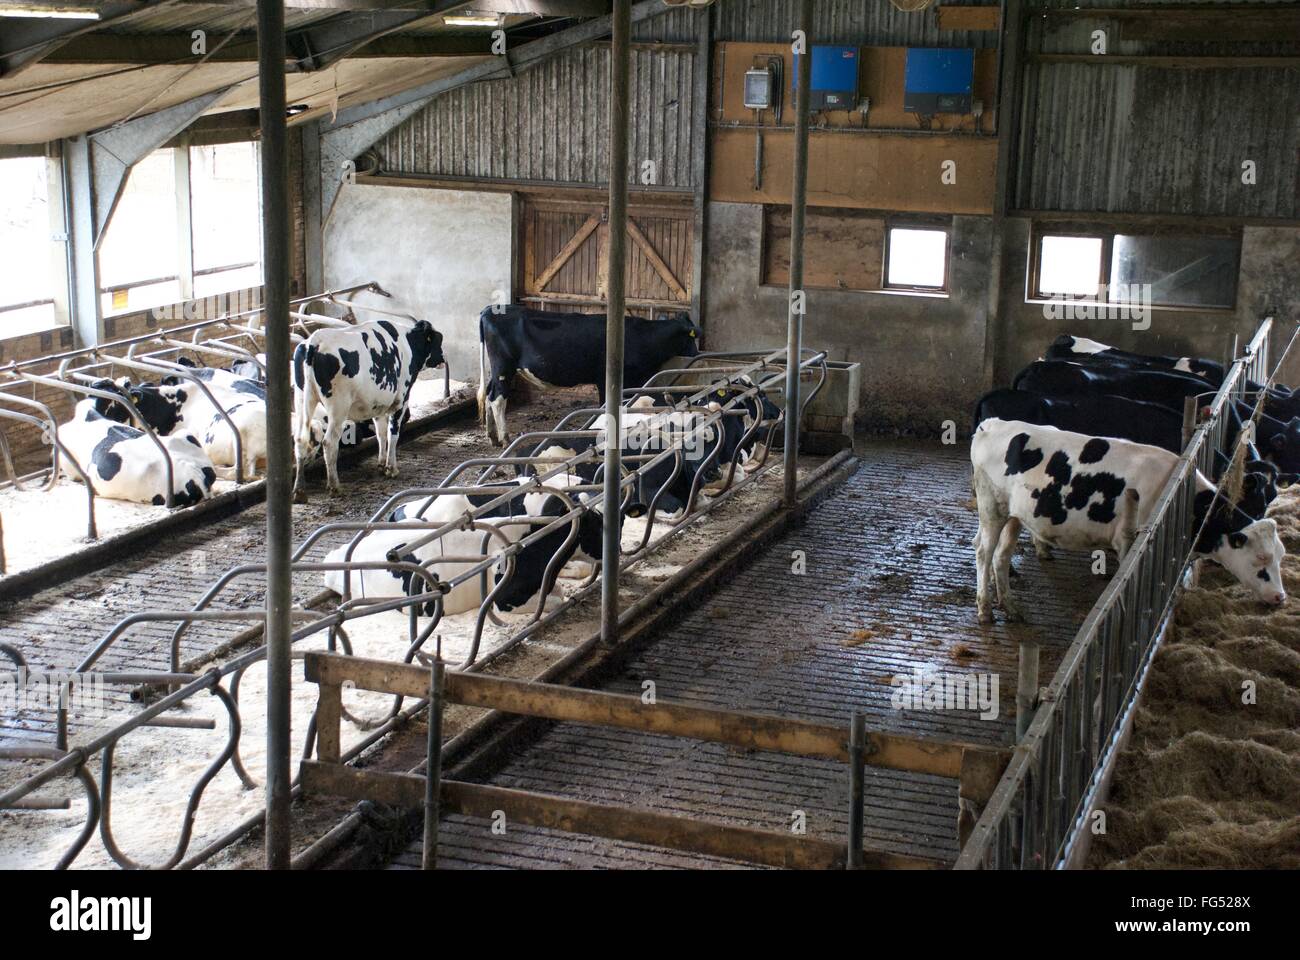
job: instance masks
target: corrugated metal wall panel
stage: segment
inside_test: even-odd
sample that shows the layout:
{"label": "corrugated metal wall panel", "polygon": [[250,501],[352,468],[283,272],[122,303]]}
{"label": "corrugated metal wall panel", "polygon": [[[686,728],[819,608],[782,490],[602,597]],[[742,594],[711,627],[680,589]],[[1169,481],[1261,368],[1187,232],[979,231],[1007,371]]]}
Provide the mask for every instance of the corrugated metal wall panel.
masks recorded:
{"label": "corrugated metal wall panel", "polygon": [[[1108,66],[1088,64],[1039,64],[1028,73],[1038,78],[1036,108],[1025,124],[1024,164],[1018,194],[1018,207],[1034,210],[1180,214],[1286,218],[1300,217],[1296,183],[1300,172],[1300,126],[1295,121],[1293,91],[1300,89],[1300,69],[1258,68],[1179,70],[1141,66]],[[1242,161],[1254,160],[1258,179],[1254,186],[1241,183]]]}
{"label": "corrugated metal wall panel", "polygon": [[[942,31],[937,28],[935,7],[915,12],[901,12],[886,0],[820,0],[814,6],[813,43],[906,46],[996,47],[997,31]],[[717,5],[715,39],[722,41],[767,42],[789,41],[795,17],[796,0],[721,0]],[[963,0],[969,5],[997,5],[996,0]]]}
{"label": "corrugated metal wall panel", "polygon": [[687,43],[695,41],[697,37],[698,19],[710,15],[708,8],[677,7],[663,14],[634,25],[632,29],[632,39],[637,42]]}
{"label": "corrugated metal wall panel", "polygon": [[[384,171],[390,173],[599,185],[605,180],[608,111],[609,49],[601,44],[567,51],[510,79],[475,84],[442,95],[374,145]],[[654,161],[657,186],[688,191],[693,186],[690,164],[694,53],[684,50],[633,49],[631,76],[632,104],[631,179],[639,181],[643,161]]]}

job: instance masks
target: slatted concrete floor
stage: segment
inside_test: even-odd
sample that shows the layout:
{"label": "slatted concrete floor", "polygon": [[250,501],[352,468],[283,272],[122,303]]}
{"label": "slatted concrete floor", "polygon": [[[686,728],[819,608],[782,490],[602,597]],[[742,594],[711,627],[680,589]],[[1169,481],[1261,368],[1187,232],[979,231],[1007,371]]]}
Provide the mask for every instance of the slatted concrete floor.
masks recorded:
{"label": "slatted concrete floor", "polygon": [[[260,505],[184,533],[166,535],[160,542],[100,570],[77,577],[26,598],[0,605],[0,639],[22,650],[32,670],[71,670],[113,625],[130,614],[151,609],[189,609],[224,571],[239,564],[265,562],[265,506]],[[469,413],[401,445],[399,456],[400,479],[387,478],[378,472],[373,455],[341,472],[344,494],[331,503],[324,493],[323,477],[309,485],[310,503],[293,508],[293,538],[296,543],[325,522],[367,519],[396,489],[439,483],[458,462],[495,452]],[[173,623],[140,624],[121,638],[96,665],[102,670],[167,669]],[[0,706],[0,743],[53,743],[55,726],[54,713],[28,705],[18,712]],[[510,414],[512,431],[551,428],[579,399],[594,404],[594,399],[570,392],[547,395],[532,403],[515,405]],[[182,650],[182,661],[212,650],[248,625],[196,624],[186,636]],[[224,608],[259,610],[264,604],[264,580],[259,574],[232,583]],[[320,573],[308,573],[295,576],[295,601],[305,601],[322,589]],[[125,688],[106,688],[110,711],[125,706],[129,691]],[[321,559],[338,539],[321,544],[308,554],[308,559]],[[73,716],[71,728],[74,736],[80,726]]]}
{"label": "slatted concrete floor", "polygon": [[[864,710],[870,729],[992,744],[1011,742],[1018,638],[1037,638],[1044,646],[1043,669],[1047,679],[1104,584],[1079,554],[1041,562],[1026,548],[1014,585],[1026,602],[1028,625],[980,627],[975,621],[972,547],[977,518],[969,508],[968,463],[964,449],[911,442],[871,442],[862,450],[863,468],[798,528],[763,552],[759,559],[652,645],[608,689],[640,695],[645,681],[653,681],[659,698],[847,725],[853,708]],[[499,785],[773,830],[787,830],[801,813],[810,835],[841,841],[847,828],[847,768],[841,764],[733,749],[684,739],[562,724],[519,752],[490,781]],[[730,863],[552,831],[506,825],[505,834],[494,834],[488,821],[448,816],[441,831],[440,864],[450,868],[493,867],[535,868],[736,866]],[[866,842],[887,850],[949,861],[956,856],[956,781],[867,768]],[[895,710],[893,677],[910,675],[914,669],[997,675],[1000,691],[998,718],[986,720],[969,710]],[[395,868],[419,865],[419,842],[395,858]],[[804,551],[806,574],[792,574],[794,551]]]}

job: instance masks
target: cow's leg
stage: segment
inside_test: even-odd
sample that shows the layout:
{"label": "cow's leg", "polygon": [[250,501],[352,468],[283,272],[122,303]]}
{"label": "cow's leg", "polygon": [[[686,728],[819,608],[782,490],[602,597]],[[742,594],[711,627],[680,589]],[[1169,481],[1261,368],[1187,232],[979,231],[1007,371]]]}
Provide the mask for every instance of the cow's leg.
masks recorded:
{"label": "cow's leg", "polygon": [[1001,533],[993,560],[993,569],[996,580],[998,599],[1006,612],[1009,620],[1019,621],[1023,619],[1020,609],[1011,596],[1010,585],[1010,563],[1015,551],[1022,523],[1016,517],[1009,517]]}
{"label": "cow's leg", "polygon": [[388,449],[390,436],[389,429],[390,416],[384,415],[373,419],[372,423],[377,445],[377,462],[382,473],[387,475],[388,469]]}
{"label": "cow's leg", "polygon": [[397,448],[399,443],[402,420],[405,409],[403,408],[388,417],[388,436],[387,455],[385,467],[385,474],[390,477],[397,477],[399,473],[397,462]]}
{"label": "cow's leg", "polygon": [[337,464],[343,426],[340,418],[330,418],[323,441],[323,450],[326,468],[327,480],[327,489],[330,494],[336,494],[341,493],[341,485],[339,480]]}
{"label": "cow's leg", "polygon": [[503,395],[489,400],[489,438],[499,446],[505,446],[509,440],[506,422],[506,414],[507,400]]}
{"label": "cow's leg", "polygon": [[1007,518],[997,501],[995,491],[977,470],[974,482],[979,516],[979,528],[975,540],[976,577],[977,581],[976,599],[977,615],[980,623],[988,624],[993,622],[992,601],[990,586],[994,578],[993,563],[994,554]]}
{"label": "cow's leg", "polygon": [[1055,558],[1051,547],[1046,541],[1042,540],[1037,537],[1033,537],[1034,548],[1037,557],[1042,560],[1051,560]]}

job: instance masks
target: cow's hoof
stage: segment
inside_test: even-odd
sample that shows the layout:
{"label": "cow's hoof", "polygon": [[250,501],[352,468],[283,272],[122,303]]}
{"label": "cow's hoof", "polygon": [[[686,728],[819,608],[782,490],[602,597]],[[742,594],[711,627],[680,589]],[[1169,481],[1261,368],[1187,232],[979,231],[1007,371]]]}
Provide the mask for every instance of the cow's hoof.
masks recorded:
{"label": "cow's hoof", "polygon": [[293,492],[292,499],[293,503],[300,504],[304,504],[308,503],[308,498],[306,492],[298,489]]}
{"label": "cow's hoof", "polygon": [[1006,613],[1006,618],[1008,622],[1019,623],[1023,623],[1025,620],[1023,613],[1018,607],[1003,605]]}
{"label": "cow's hoof", "polygon": [[994,623],[994,617],[991,610],[984,610],[982,609],[977,612],[977,620],[982,625],[990,625]]}

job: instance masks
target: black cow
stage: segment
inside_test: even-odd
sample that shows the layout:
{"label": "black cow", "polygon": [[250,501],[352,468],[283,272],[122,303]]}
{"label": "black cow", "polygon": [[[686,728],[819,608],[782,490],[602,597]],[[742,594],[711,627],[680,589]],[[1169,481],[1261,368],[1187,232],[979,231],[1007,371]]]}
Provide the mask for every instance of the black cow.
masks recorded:
{"label": "black cow", "polygon": [[1128,352],[1085,338],[1064,334],[1055,339],[1044,354],[1047,359],[1060,359],[1086,363],[1106,363],[1193,374],[1206,380],[1216,388],[1222,385],[1225,374],[1222,364],[1204,358],[1159,356]]}
{"label": "black cow", "polygon": [[1055,397],[1110,395],[1162,406],[1181,416],[1186,397],[1209,400],[1216,391],[1208,382],[1194,375],[1178,372],[1136,369],[1115,365],[1088,365],[1060,360],[1046,360],[1032,362],[1013,379],[1013,387]]}
{"label": "black cow", "polygon": [[[515,373],[542,387],[596,386],[604,403],[605,359],[605,316],[591,314],[546,312],[519,306],[492,306],[480,313],[480,378],[478,400],[480,420],[485,423],[490,441],[503,445],[507,442],[506,407]],[[656,321],[630,316],[625,319],[624,384],[640,387],[673,356],[695,356],[698,352],[698,330],[685,312]]]}

